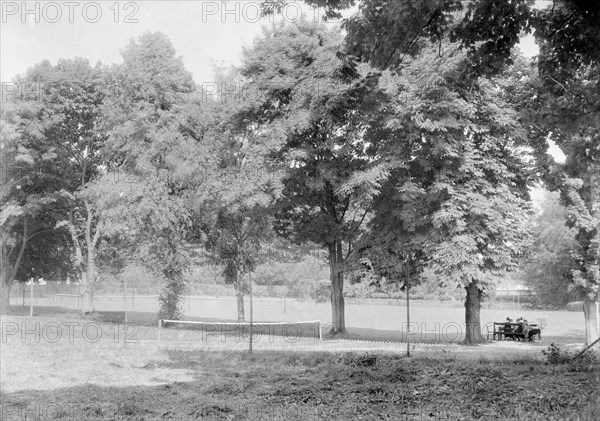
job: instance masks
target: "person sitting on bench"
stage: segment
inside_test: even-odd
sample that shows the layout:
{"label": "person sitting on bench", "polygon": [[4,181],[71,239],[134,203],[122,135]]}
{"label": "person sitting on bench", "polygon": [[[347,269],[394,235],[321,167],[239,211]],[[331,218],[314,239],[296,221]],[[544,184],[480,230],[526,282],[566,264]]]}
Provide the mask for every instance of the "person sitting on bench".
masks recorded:
{"label": "person sitting on bench", "polygon": [[523,318],[518,318],[515,322],[520,324],[514,329],[513,339],[521,340],[522,337],[523,339],[526,335],[527,324],[523,322]]}
{"label": "person sitting on bench", "polygon": [[506,323],[503,329],[503,334],[505,339],[512,338],[514,341],[514,331],[510,323],[512,323],[512,319],[511,319],[508,317],[507,316]]}
{"label": "person sitting on bench", "polygon": [[527,320],[521,317],[516,321],[522,323],[517,330],[520,334],[521,332],[523,336],[519,336],[519,340],[522,337],[524,342],[526,338],[531,342],[535,334],[540,335],[540,329],[536,326],[530,326]]}
{"label": "person sitting on bench", "polygon": [[532,328],[534,329],[530,329],[528,333],[528,339],[530,342],[533,341],[533,337],[538,334],[538,338],[541,338],[541,330],[538,328]]}
{"label": "person sitting on bench", "polygon": [[527,337],[529,342],[533,341],[533,336],[538,335],[538,337],[541,341],[541,330],[537,324],[531,324],[531,325],[525,320],[527,324]]}

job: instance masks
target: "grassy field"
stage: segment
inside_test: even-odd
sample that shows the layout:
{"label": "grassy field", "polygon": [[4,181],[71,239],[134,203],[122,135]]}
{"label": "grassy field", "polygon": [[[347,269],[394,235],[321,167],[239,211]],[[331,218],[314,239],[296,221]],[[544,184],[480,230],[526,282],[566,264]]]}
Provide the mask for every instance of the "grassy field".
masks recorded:
{"label": "grassy field", "polygon": [[254,354],[248,355],[246,341],[181,341],[180,335],[187,332],[171,329],[164,331],[158,344],[156,327],[137,326],[134,333],[126,326],[108,322],[115,313],[105,313],[83,319],[71,312],[62,311],[33,318],[15,315],[3,316],[0,368],[2,421],[27,419],[60,420],[326,420],[420,419],[439,420],[503,419],[507,420],[600,419],[600,365],[590,359],[562,364],[548,364],[538,345],[508,341],[473,347],[454,345],[414,345],[411,358],[404,357],[404,344],[376,344],[365,342],[300,340],[294,343],[280,339],[255,343]]}
{"label": "grassy field", "polygon": [[[443,327],[461,325],[464,308],[450,303],[415,302],[410,315],[420,331],[411,336],[411,357],[407,359],[405,341],[405,307],[398,305],[347,305],[348,335],[342,339],[293,338],[277,336],[262,336],[253,344],[254,354],[248,355],[248,338],[228,335],[203,336],[202,332],[174,328],[161,330],[160,342],[152,300],[136,302],[136,311],[128,312],[129,325],[123,324],[122,302],[107,299],[99,302],[100,313],[82,319],[75,309],[60,306],[52,300],[36,302],[54,305],[36,308],[34,318],[27,318],[29,307],[13,306],[9,315],[2,315],[2,340],[0,344],[0,389],[2,420],[275,420],[422,419],[439,420],[502,419],[507,420],[600,419],[600,365],[591,358],[550,365],[542,352],[552,342],[574,351],[583,343],[582,314],[570,312],[522,312],[482,309],[483,323],[508,317],[545,318],[546,326],[541,343],[502,341],[467,347],[448,340],[449,330]],[[289,301],[283,314],[282,301],[258,301],[255,310],[256,320],[329,320],[329,305]],[[187,319],[222,321],[236,318],[234,301],[205,299],[190,303]]]}
{"label": "grassy field", "polygon": [[[385,341],[403,341],[407,340],[406,309],[404,302],[400,301],[395,305],[359,304],[349,302],[346,306],[346,322],[348,329],[347,339],[355,339]],[[411,342],[446,343],[455,343],[463,340],[464,324],[464,308],[461,303],[453,302],[412,301],[411,306]],[[558,311],[502,310],[484,307],[481,311],[481,320],[484,327],[482,333],[487,336],[486,324],[505,320],[507,316],[515,319],[522,316],[530,321],[544,321],[545,325],[542,340],[538,345],[545,347],[551,343],[570,344],[584,344],[584,321],[582,312]],[[286,321],[291,322],[319,320],[326,326],[331,319],[331,307],[329,303],[318,303],[290,300],[286,301],[285,310],[282,300],[256,300],[254,307],[254,321]],[[184,304],[186,320],[219,321],[235,321],[237,317],[235,298],[193,298]],[[128,301],[129,320],[142,325],[155,326],[158,303],[155,297],[136,297],[134,302]],[[122,297],[96,299],[96,308],[101,311],[112,312],[122,312],[125,304]],[[35,299],[37,306],[57,306],[57,308],[72,309],[76,308],[76,301],[71,297],[58,297],[56,303],[53,298]],[[28,315],[29,307],[13,306],[13,310]],[[114,322],[124,320],[115,313]],[[246,314],[250,311],[247,305]]]}

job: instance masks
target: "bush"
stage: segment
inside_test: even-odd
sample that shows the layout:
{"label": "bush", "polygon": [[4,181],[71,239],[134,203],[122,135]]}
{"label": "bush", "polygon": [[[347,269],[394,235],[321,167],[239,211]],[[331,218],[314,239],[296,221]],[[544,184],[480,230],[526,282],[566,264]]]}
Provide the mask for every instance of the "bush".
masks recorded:
{"label": "bush", "polygon": [[552,365],[566,365],[569,371],[591,371],[595,369],[600,361],[599,360],[597,355],[591,350],[583,354],[569,352],[560,348],[561,347],[552,343],[547,350],[542,350],[543,355],[546,357],[546,363]]}
{"label": "bush", "polygon": [[572,359],[572,355],[566,351],[561,349],[559,345],[552,343],[547,350],[542,350],[542,353],[545,357],[547,363],[552,365],[559,364],[564,364],[568,362]]}
{"label": "bush", "polygon": [[176,320],[181,320],[183,317],[182,304],[185,297],[185,292],[187,289],[187,285],[185,279],[180,276],[174,276],[166,280],[164,288],[160,294],[158,299],[159,301],[160,307],[158,315],[159,319]]}

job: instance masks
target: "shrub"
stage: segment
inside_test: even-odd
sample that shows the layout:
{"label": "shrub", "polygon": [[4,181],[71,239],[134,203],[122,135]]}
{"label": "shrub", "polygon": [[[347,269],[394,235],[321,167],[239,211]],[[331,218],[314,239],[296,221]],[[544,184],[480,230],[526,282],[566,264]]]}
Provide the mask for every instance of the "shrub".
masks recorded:
{"label": "shrub", "polygon": [[541,350],[546,359],[547,364],[556,365],[566,365],[569,371],[591,371],[597,368],[599,361],[598,356],[592,351],[582,354],[574,354],[560,348],[561,347],[552,343],[547,350]]}
{"label": "shrub", "polygon": [[572,357],[568,352],[560,348],[560,346],[553,343],[546,350],[542,350],[542,354],[545,356],[547,364],[564,364],[570,361]]}
{"label": "shrub", "polygon": [[178,320],[183,318],[182,304],[185,297],[187,286],[185,279],[180,276],[174,276],[166,280],[164,288],[158,297],[160,306],[158,315],[159,319]]}

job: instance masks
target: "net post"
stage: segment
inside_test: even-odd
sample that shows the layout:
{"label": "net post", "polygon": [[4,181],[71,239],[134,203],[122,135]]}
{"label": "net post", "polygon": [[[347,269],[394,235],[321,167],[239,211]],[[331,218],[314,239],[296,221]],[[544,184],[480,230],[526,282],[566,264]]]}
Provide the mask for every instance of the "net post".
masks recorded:
{"label": "net post", "polygon": [[322,340],[322,329],[321,322],[319,319],[318,324],[319,338],[319,342],[322,342],[323,338]]}
{"label": "net post", "polygon": [[29,317],[32,318],[33,316],[34,298],[34,283],[33,278],[31,278],[30,293],[30,313]]}
{"label": "net post", "polygon": [[127,303],[127,286],[126,279],[124,276],[123,281],[124,290],[123,288],[124,307],[124,315],[125,323],[128,323]]}
{"label": "net post", "polygon": [[159,319],[158,322],[158,344],[160,344],[161,338],[162,319]]}
{"label": "net post", "polygon": [[286,304],[287,288],[288,287],[284,286],[283,293],[283,313],[286,313]]}
{"label": "net post", "polygon": [[249,351],[250,355],[252,353],[253,331],[253,299],[252,284],[252,280],[249,274],[248,273],[249,287],[250,309],[250,336],[249,347]]}

